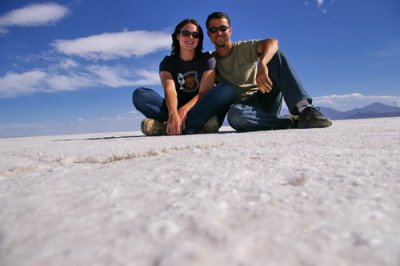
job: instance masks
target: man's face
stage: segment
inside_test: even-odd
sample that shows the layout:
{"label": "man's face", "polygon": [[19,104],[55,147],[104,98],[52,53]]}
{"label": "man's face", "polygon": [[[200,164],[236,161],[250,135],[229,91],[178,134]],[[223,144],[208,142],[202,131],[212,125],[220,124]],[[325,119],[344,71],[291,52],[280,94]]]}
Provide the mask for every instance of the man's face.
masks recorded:
{"label": "man's face", "polygon": [[232,30],[230,26],[229,25],[228,20],[225,18],[219,19],[215,18],[210,20],[209,20],[207,33],[212,43],[217,47],[225,47],[230,41],[230,35],[232,34]]}

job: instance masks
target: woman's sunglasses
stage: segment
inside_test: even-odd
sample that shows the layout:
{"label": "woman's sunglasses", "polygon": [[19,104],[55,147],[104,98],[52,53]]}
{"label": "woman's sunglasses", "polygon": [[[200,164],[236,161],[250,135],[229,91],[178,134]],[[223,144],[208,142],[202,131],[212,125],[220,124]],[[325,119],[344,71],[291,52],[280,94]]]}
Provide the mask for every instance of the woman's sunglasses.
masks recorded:
{"label": "woman's sunglasses", "polygon": [[218,27],[212,27],[208,28],[208,31],[212,33],[215,33],[219,31],[224,32],[230,27],[223,25],[222,25]]}
{"label": "woman's sunglasses", "polygon": [[187,30],[184,30],[180,31],[180,34],[186,37],[192,36],[194,38],[199,38],[199,32],[191,32]]}

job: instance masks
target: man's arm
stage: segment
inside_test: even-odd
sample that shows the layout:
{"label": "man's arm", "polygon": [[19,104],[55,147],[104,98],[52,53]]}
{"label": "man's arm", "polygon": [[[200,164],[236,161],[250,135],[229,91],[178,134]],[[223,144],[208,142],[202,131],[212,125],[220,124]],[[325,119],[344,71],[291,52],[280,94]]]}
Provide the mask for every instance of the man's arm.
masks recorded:
{"label": "man's arm", "polygon": [[262,40],[257,43],[257,51],[259,55],[260,61],[262,63],[265,65],[269,63],[269,62],[278,50],[279,46],[278,45],[278,40],[273,38],[269,38],[269,39]]}
{"label": "man's arm", "polygon": [[268,75],[268,70],[267,65],[276,53],[279,47],[277,39],[270,38],[270,39],[262,40],[257,43],[257,51],[259,55],[259,59],[256,78],[256,82],[257,86],[262,93],[267,93],[271,91],[273,83],[272,82]]}

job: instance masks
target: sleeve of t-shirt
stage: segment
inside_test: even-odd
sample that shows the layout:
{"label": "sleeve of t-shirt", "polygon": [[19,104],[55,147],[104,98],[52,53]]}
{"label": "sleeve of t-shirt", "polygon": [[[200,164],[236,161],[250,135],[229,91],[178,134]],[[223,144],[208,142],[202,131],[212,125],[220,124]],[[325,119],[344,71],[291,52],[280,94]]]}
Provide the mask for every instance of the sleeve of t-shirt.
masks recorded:
{"label": "sleeve of t-shirt", "polygon": [[250,41],[246,41],[238,42],[237,47],[240,52],[241,56],[245,58],[248,62],[254,62],[258,59],[257,46],[259,40],[248,40]]}
{"label": "sleeve of t-shirt", "polygon": [[159,72],[164,71],[172,72],[171,71],[172,67],[171,66],[171,61],[169,57],[167,56],[165,56],[163,60],[160,62],[159,67]]}
{"label": "sleeve of t-shirt", "polygon": [[210,53],[209,54],[208,52],[203,54],[203,65],[204,71],[213,70],[215,70],[216,65],[216,61],[214,56]]}

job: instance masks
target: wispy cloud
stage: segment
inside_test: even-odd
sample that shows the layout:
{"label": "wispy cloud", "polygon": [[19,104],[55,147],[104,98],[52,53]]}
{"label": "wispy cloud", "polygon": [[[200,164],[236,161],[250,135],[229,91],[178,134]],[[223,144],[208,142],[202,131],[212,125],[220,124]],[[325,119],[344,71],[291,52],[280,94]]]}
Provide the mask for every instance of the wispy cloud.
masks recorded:
{"label": "wispy cloud", "polygon": [[34,70],[21,73],[8,73],[3,77],[0,78],[0,97],[12,97],[18,95],[23,95],[41,91],[41,84],[48,74],[40,70]]}
{"label": "wispy cloud", "polygon": [[9,27],[17,26],[24,27],[32,27],[52,25],[63,18],[69,13],[69,9],[64,6],[60,5],[56,3],[42,3],[40,4],[31,4],[21,8],[10,11],[0,17],[0,34],[3,34],[7,32]]}
{"label": "wispy cloud", "polygon": [[[137,70],[133,74],[130,70],[123,67],[112,67],[104,65],[92,65],[87,67],[88,71],[95,75],[95,78],[99,84],[110,87],[115,88],[125,86],[148,85],[159,84],[159,79],[158,72],[141,69]],[[136,77],[135,79],[132,79],[132,75]]]}
{"label": "wispy cloud", "polygon": [[[127,86],[150,85],[159,84],[158,72],[144,69],[129,69],[123,66],[93,65],[82,67],[74,61],[70,60],[66,60],[57,65],[50,66],[48,69],[37,69],[20,73],[10,72],[0,78],[0,98],[9,98],[41,92],[51,93],[61,91],[73,91],[85,88],[102,87],[108,87],[115,88]],[[75,68],[74,71],[70,71],[70,68]]]}
{"label": "wispy cloud", "polygon": [[[315,0],[316,4],[316,5],[323,13],[327,13],[327,8],[332,5],[336,1],[334,0]],[[310,1],[306,0],[308,1],[304,1],[304,5],[308,6]]]}
{"label": "wispy cloud", "polygon": [[[159,84],[159,76],[156,69],[142,69],[129,67],[108,62],[104,65],[88,63],[87,59],[111,59],[121,57],[139,56],[165,49],[170,49],[170,35],[164,32],[154,32],[137,31],[133,32],[107,33],[73,40],[59,40],[52,43],[57,51],[52,50],[35,57],[35,56],[20,59],[24,64],[28,64],[32,61],[41,62],[40,67],[28,69],[19,66],[19,71],[10,71],[0,78],[0,98],[9,98],[41,92],[51,93],[61,91],[73,91],[95,87],[107,87],[114,88],[128,86],[144,86]],[[74,58],[70,55],[80,56],[82,58]]]}
{"label": "wispy cloud", "polygon": [[373,55],[384,58],[400,58],[400,42],[398,41],[396,42],[392,42],[388,43],[385,47],[381,48],[381,49],[374,52]]}
{"label": "wispy cloud", "polygon": [[169,33],[156,31],[152,32],[146,31],[123,31],[125,32],[110,33],[106,33],[70,40],[55,40],[52,44],[58,51],[67,55],[73,55],[82,57],[88,59],[99,59],[106,60],[118,58],[126,58],[134,56],[143,56],[157,51],[170,49],[171,38]]}
{"label": "wispy cloud", "polygon": [[79,67],[79,63],[78,63],[75,61],[71,59],[66,59],[62,61],[58,64],[58,66],[59,68],[64,69],[71,69]]}
{"label": "wispy cloud", "polygon": [[136,80],[134,85],[151,84],[158,84],[160,83],[159,74],[157,71],[148,70],[144,69],[140,69],[136,72],[138,76],[138,79]]}
{"label": "wispy cloud", "polygon": [[0,77],[0,98],[8,98],[42,92],[48,92],[46,93],[61,91],[72,91],[84,87],[90,87],[96,84],[93,80],[84,75],[74,74],[68,75],[49,72],[38,69],[20,73],[7,73],[4,77]]}
{"label": "wispy cloud", "polygon": [[130,73],[127,69],[120,67],[111,67],[104,65],[92,65],[87,67],[87,70],[91,73],[95,75],[98,82],[106,86],[114,88],[124,86],[128,86],[133,85],[134,81],[128,79],[127,76],[128,77]]}

